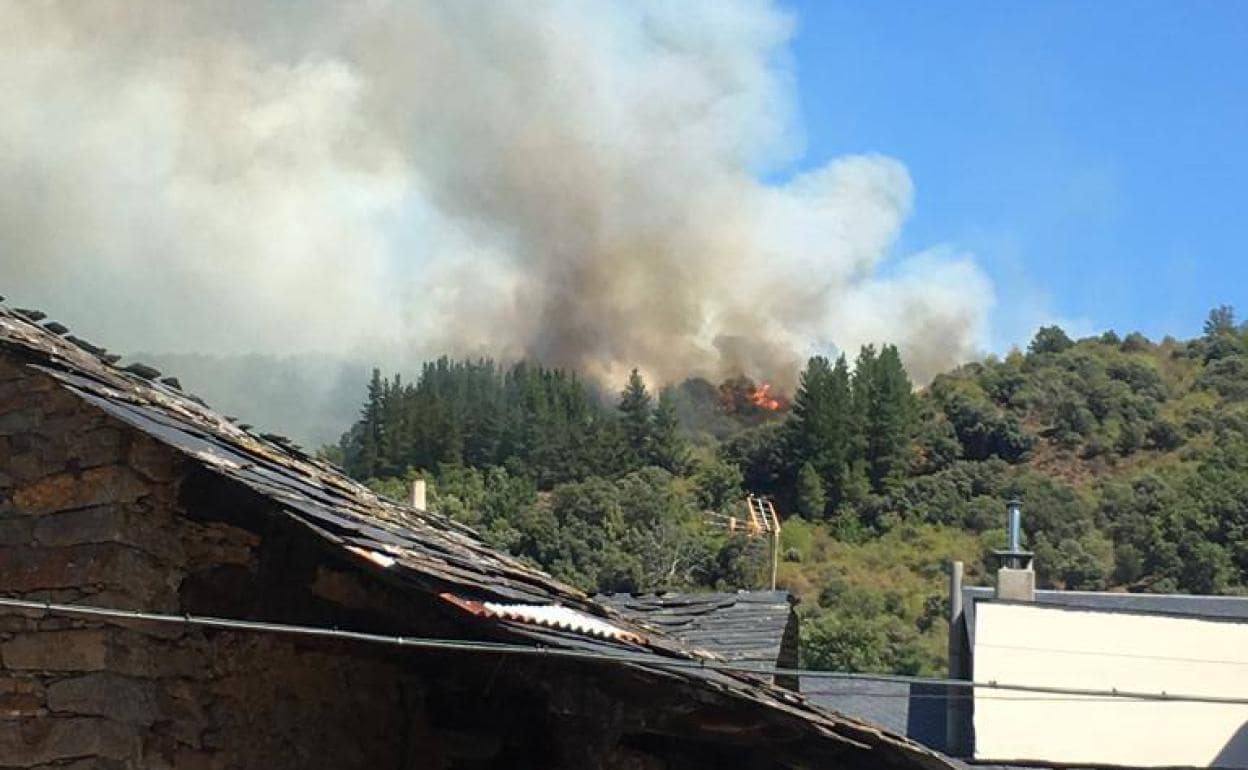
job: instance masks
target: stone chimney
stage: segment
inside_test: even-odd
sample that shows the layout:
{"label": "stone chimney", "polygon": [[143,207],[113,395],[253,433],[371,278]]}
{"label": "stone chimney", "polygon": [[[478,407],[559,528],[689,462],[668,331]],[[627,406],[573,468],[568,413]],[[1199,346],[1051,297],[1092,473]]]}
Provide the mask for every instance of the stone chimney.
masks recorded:
{"label": "stone chimney", "polygon": [[1025,602],[1035,601],[1035,575],[1033,567],[1034,553],[1021,549],[1021,503],[1017,500],[1012,500],[1007,503],[1007,519],[1008,549],[994,552],[999,564],[997,576],[996,598],[1001,600]]}
{"label": "stone chimney", "polygon": [[423,511],[427,509],[427,485],[425,479],[418,479],[412,482],[411,493],[411,498],[410,502],[413,508]]}

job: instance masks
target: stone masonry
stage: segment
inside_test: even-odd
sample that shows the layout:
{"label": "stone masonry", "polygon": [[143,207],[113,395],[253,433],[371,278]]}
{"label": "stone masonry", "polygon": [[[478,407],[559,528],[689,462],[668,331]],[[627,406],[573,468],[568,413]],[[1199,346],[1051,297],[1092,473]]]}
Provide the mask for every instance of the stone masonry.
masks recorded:
{"label": "stone masonry", "polygon": [[[126,622],[106,623],[33,613],[0,612],[0,768],[140,768],[363,767],[431,766],[403,754],[420,748],[422,687],[409,671],[379,651],[265,635]],[[103,416],[37,373],[0,361],[0,592],[7,596],[178,614],[189,611],[234,615],[255,608],[262,570],[278,572],[285,567],[256,531],[215,519],[213,512],[182,494],[187,470],[169,449]],[[310,603],[318,592],[324,602],[368,603],[370,591],[349,574],[320,566],[308,573],[302,601],[286,590],[280,598],[291,607]]]}

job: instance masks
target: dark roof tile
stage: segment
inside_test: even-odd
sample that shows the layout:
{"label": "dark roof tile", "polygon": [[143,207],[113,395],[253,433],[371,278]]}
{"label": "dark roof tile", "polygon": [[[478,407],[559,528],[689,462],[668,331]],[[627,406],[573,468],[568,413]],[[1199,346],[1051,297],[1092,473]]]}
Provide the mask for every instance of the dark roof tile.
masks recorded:
{"label": "dark roof tile", "polygon": [[123,371],[133,374],[147,380],[155,380],[161,376],[161,372],[153,367],[137,362],[124,367]]}
{"label": "dark roof tile", "polygon": [[785,591],[755,591],[730,593],[664,593],[599,595],[596,599],[628,617],[669,634],[689,644],[716,654],[728,660],[774,665],[781,660],[786,631],[797,622],[792,612],[793,598]]}
{"label": "dark roof tile", "polygon": [[64,338],[69,342],[86,352],[98,357],[102,356],[107,352],[106,349],[98,347],[83,339],[71,335]]}

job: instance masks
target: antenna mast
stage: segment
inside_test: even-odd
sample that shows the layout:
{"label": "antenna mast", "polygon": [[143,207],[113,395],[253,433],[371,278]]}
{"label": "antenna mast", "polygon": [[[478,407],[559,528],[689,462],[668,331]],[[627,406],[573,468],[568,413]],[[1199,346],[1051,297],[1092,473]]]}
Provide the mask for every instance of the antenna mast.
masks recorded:
{"label": "antenna mast", "polygon": [[781,523],[773,502],[769,497],[749,493],[745,499],[748,517],[744,519],[711,511],[706,511],[707,523],[712,526],[722,527],[733,533],[741,531],[750,539],[766,536],[772,538],[771,569],[771,590],[776,590],[778,574],[779,542]]}

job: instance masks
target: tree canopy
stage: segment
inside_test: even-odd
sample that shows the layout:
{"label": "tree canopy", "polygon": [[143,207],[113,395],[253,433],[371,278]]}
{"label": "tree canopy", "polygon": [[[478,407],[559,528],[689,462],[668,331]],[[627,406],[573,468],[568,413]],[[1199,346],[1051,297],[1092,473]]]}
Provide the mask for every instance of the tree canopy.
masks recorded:
{"label": "tree canopy", "polygon": [[718,386],[698,378],[652,391],[636,369],[614,398],[605,398],[570,372],[524,363],[505,368],[488,361],[438,360],[425,365],[414,381],[372,373],[359,419],[332,451],[350,473],[397,497],[416,476],[431,479],[436,508],[477,528],[488,540],[588,590],[733,589],[761,586],[770,548],[724,525],[743,518],[744,493],[770,494],[785,518],[780,581],[801,598],[805,662],[829,667],[933,673],[942,667],[945,561],[966,560],[971,579],[990,576],[985,555],[1003,543],[1003,503],[1012,496],[1023,499],[1025,544],[1035,551],[1040,585],[1073,589],[1219,593],[1248,592],[1248,333],[1225,305],[1210,312],[1202,336],[1185,342],[1110,332],[1076,341],[1056,325],[1039,329],[1028,349],[963,365],[916,391],[894,345],[864,346],[854,358],[813,356],[801,371],[790,409],[772,409],[747,377],[730,378]]}

